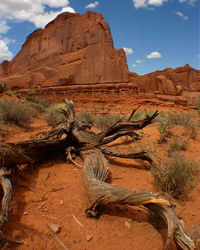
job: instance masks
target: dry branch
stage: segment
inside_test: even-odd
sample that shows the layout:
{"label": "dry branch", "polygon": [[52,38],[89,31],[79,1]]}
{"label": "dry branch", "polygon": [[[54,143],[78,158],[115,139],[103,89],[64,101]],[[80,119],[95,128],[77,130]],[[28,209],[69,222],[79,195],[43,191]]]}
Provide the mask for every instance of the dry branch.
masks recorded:
{"label": "dry branch", "polygon": [[160,215],[165,221],[168,227],[168,235],[166,244],[164,249],[169,249],[171,242],[173,238],[178,246],[182,249],[194,249],[194,244],[192,240],[187,233],[182,224],[177,216],[174,211],[174,204],[173,204],[164,198],[147,190],[137,191],[133,191],[106,183],[105,181],[109,171],[108,163],[101,151],[96,149],[86,152],[84,161],[83,170],[83,179],[87,193],[90,199],[92,206],[88,209],[86,211],[89,216],[98,216],[98,209],[101,205],[105,205],[115,203],[126,205],[134,206],[143,205],[155,213]]}

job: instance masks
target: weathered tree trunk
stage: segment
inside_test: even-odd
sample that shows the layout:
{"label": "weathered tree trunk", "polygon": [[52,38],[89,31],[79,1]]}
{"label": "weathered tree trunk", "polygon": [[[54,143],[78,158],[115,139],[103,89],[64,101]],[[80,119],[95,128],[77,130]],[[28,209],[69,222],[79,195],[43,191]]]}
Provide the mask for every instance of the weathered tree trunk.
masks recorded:
{"label": "weathered tree trunk", "polygon": [[194,244],[184,228],[184,227],[175,213],[173,204],[164,198],[147,190],[137,191],[132,191],[121,187],[115,186],[105,182],[107,176],[109,171],[108,163],[101,151],[97,149],[87,151],[85,152],[85,156],[82,174],[86,190],[92,204],[90,208],[86,210],[87,214],[90,216],[98,216],[98,210],[99,206],[104,205],[108,205],[112,203],[133,206],[143,205],[155,213],[160,215],[164,220],[168,227],[168,235],[166,244],[164,249],[170,249],[170,244],[173,238],[178,246],[182,249],[194,249]]}

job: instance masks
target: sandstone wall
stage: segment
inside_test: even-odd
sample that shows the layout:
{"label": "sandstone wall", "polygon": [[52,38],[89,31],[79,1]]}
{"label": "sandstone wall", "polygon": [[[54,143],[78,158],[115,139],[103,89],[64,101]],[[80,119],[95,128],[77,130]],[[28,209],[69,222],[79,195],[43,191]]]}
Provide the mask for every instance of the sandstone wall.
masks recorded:
{"label": "sandstone wall", "polygon": [[139,88],[140,92],[155,92],[160,94],[169,95],[181,95],[182,91],[200,92],[200,70],[197,70],[191,67],[187,64],[185,66],[174,69],[168,68],[162,71],[156,71],[152,73],[142,76],[138,76],[138,75],[134,73],[130,73],[129,78],[130,76],[130,82],[135,83],[137,83]]}
{"label": "sandstone wall", "polygon": [[109,26],[100,13],[89,12],[83,15],[68,13],[66,12],[59,15],[56,19],[51,22],[43,29],[38,29],[28,36],[20,51],[14,59],[10,62],[6,61],[0,64],[0,80],[6,80],[7,84],[14,89],[56,86],[74,84],[101,83],[120,82],[129,82],[129,77],[128,68],[125,54],[123,49],[118,50],[114,49],[113,42]]}

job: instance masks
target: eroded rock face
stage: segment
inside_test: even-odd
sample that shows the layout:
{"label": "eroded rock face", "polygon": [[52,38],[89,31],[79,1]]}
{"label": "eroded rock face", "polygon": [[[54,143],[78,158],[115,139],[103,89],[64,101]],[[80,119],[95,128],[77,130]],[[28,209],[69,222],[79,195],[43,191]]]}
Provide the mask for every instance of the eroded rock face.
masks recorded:
{"label": "eroded rock face", "polygon": [[155,92],[160,94],[169,95],[179,95],[184,91],[200,92],[200,70],[197,70],[191,67],[187,64],[185,66],[174,69],[168,68],[162,71],[156,71],[152,73],[144,75],[145,76],[138,76],[137,74],[131,73],[130,74],[130,81],[138,84],[141,93],[142,92]]}
{"label": "eroded rock face", "polygon": [[129,82],[129,73],[125,54],[123,49],[118,50],[113,48],[113,42],[109,26],[100,13],[95,13],[90,11],[83,15],[68,13],[66,12],[59,15],[56,19],[51,22],[43,29],[38,29],[28,36],[20,51],[14,59],[10,62],[6,61],[0,64],[0,79],[5,81],[12,89],[57,86],[61,86],[71,84],[96,83],[125,82]]}

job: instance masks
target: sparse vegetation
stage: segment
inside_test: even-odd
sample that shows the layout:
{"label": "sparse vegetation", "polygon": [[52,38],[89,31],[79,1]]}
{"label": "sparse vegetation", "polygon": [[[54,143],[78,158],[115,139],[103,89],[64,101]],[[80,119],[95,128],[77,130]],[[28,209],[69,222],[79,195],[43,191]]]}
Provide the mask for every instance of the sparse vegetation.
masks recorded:
{"label": "sparse vegetation", "polygon": [[131,120],[133,121],[137,121],[143,119],[148,115],[150,116],[156,111],[151,109],[150,110],[144,109],[144,110],[137,112],[134,114]]}
{"label": "sparse vegetation", "polygon": [[190,162],[185,159],[185,157],[177,153],[174,153],[171,157],[166,163],[164,167],[162,166],[155,166],[152,168],[152,172],[155,182],[162,190],[163,191],[169,194],[173,197],[177,199],[182,199],[186,197],[196,185],[195,180],[196,175],[198,170],[197,165],[195,162]]}
{"label": "sparse vegetation", "polygon": [[182,150],[186,150],[187,148],[187,141],[186,139],[182,140],[184,139],[175,139],[171,141],[169,145],[168,152],[168,156],[171,156],[174,152],[178,152]]}
{"label": "sparse vegetation", "polygon": [[196,105],[199,116],[200,114],[200,98],[199,96],[196,100]]}
{"label": "sparse vegetation", "polygon": [[26,100],[30,102],[30,104],[36,111],[40,113],[45,111],[45,109],[49,107],[49,103],[47,101],[44,97],[40,97],[36,96],[36,91],[34,90],[31,90],[27,91],[27,92],[25,96]]}
{"label": "sparse vegetation", "polygon": [[0,81],[0,93],[4,93],[3,92],[8,90],[8,89],[7,85],[5,81]]}
{"label": "sparse vegetation", "polygon": [[169,137],[171,135],[169,123],[166,121],[162,121],[164,122],[160,122],[158,126],[158,130],[160,134],[160,137],[158,142],[161,143],[166,143],[167,141],[167,137]]}
{"label": "sparse vegetation", "polygon": [[119,121],[123,118],[118,114],[107,114],[105,115],[96,115],[94,121],[94,123],[93,121],[95,127],[101,130],[105,130],[107,128],[111,125],[117,122],[118,121]]}
{"label": "sparse vegetation", "polygon": [[31,119],[33,117],[36,115],[36,111],[29,105],[18,102],[12,99],[6,99],[0,98],[0,104],[1,114],[2,118],[1,118],[4,123],[12,123],[18,126],[22,126],[23,127],[27,126]]}
{"label": "sparse vegetation", "polygon": [[94,119],[95,115],[89,112],[81,112],[77,114],[76,113],[76,118],[80,121],[85,122],[83,123],[93,124],[95,119],[95,117]]}
{"label": "sparse vegetation", "polygon": [[60,124],[61,120],[62,122],[64,118],[64,115],[61,110],[61,109],[65,109],[65,105],[63,104],[54,104],[56,105],[51,105],[48,109],[47,107],[46,113],[44,117],[47,122],[50,126],[55,127],[59,124]]}

